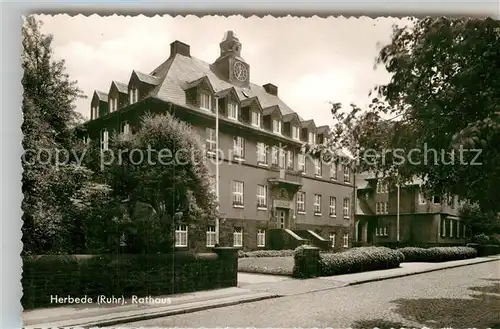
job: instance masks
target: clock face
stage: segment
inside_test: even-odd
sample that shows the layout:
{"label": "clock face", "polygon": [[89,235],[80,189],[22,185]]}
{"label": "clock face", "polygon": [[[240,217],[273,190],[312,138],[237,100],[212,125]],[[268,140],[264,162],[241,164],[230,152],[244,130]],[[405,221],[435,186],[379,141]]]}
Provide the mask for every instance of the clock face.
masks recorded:
{"label": "clock face", "polygon": [[236,62],[233,67],[233,74],[235,78],[239,81],[243,82],[247,80],[248,76],[248,71],[245,65],[240,62]]}

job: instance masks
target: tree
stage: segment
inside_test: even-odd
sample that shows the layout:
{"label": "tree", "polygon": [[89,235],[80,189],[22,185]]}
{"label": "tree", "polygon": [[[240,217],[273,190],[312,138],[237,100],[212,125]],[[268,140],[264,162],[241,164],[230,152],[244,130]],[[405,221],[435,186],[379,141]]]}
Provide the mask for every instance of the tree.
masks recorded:
{"label": "tree", "polygon": [[[82,118],[74,109],[74,101],[84,95],[76,86],[76,82],[70,80],[65,71],[64,61],[57,61],[52,58],[52,36],[43,34],[40,30],[41,23],[30,16],[25,19],[22,29],[22,52],[21,56],[23,72],[22,83],[24,89],[22,107],[23,116],[22,131],[24,135],[22,143],[25,152],[22,158],[23,173],[22,180],[22,189],[24,196],[22,205],[23,215],[23,240],[25,252],[41,252],[62,248],[65,230],[61,225],[71,195],[83,183],[82,178],[83,171],[73,165],[74,161],[72,150],[76,142],[72,129]],[[60,157],[58,162],[55,156],[58,152]],[[67,159],[62,158],[62,154],[69,155]]]}
{"label": "tree", "polygon": [[466,225],[470,228],[472,236],[475,236],[481,234],[485,234],[486,236],[500,233],[500,216],[497,214],[489,212],[489,213],[482,211],[478,205],[466,203],[461,207],[459,211],[459,215]]}
{"label": "tree", "polygon": [[[500,92],[500,22],[490,19],[483,20],[466,18],[429,18],[414,21],[411,26],[395,27],[391,43],[383,47],[376,59],[376,64],[384,66],[393,77],[388,84],[373,87],[376,95],[366,113],[359,114],[359,109],[354,105],[348,116],[354,128],[350,131],[359,132],[357,149],[365,151],[374,147],[378,154],[376,163],[368,167],[389,175],[397,173],[398,179],[403,182],[419,177],[425,181],[425,189],[429,194],[440,195],[451,194],[478,204],[482,210],[498,212],[500,208],[498,187],[500,183],[500,144]],[[365,129],[371,126],[379,129]],[[390,120],[380,120],[384,116]]]}

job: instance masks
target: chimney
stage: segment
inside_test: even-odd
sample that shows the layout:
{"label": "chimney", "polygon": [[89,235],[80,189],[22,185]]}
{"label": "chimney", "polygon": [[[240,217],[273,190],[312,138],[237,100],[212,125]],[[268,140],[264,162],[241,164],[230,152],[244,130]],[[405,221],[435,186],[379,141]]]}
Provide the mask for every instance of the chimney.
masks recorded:
{"label": "chimney", "polygon": [[170,56],[171,58],[178,54],[188,57],[190,57],[190,46],[180,41],[176,40],[170,44]]}
{"label": "chimney", "polygon": [[278,94],[278,87],[270,83],[263,85],[263,87],[266,91],[268,93],[277,96]]}

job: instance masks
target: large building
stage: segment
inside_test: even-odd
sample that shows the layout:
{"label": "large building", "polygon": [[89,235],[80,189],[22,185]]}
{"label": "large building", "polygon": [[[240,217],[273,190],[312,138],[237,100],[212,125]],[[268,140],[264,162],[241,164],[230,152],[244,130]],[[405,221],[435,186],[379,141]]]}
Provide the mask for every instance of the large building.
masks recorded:
{"label": "large building", "polygon": [[[349,167],[320,161],[300,152],[303,143],[324,143],[329,136],[329,126],[317,126],[314,121],[303,119],[280,99],[277,86],[267,83],[262,86],[251,83],[251,66],[241,57],[242,45],[233,32],[228,31],[220,44],[220,56],[210,64],[191,56],[190,46],[179,41],[172,42],[170,56],[160,65],[148,74],[133,71],[128,82],[112,82],[107,92],[95,91],[91,101],[91,119],[86,125],[89,139],[100,141],[102,148],[106,148],[111,134],[138,131],[140,118],[146,110],[155,113],[172,113],[179,119],[190,123],[197,132],[205,138],[207,155],[213,157],[216,150],[215,135],[216,122],[215,111],[219,110],[219,154],[223,155],[223,162],[219,165],[220,235],[220,244],[241,247],[246,250],[261,249],[284,249],[293,248],[307,241],[324,249],[330,248],[339,249],[348,248],[352,241],[354,204],[354,178]],[[176,231],[176,247],[200,249],[212,247],[215,242],[215,223],[203,223],[196,226],[179,225]],[[215,174],[215,162],[208,161],[211,172]]]}
{"label": "large building", "polygon": [[[463,245],[469,235],[468,229],[458,216],[459,204],[457,197],[441,197],[435,196],[429,199],[424,196],[421,189],[421,181],[416,180],[399,188],[399,246],[424,246]],[[397,187],[389,185],[381,179],[377,179],[374,174],[356,174],[357,199],[355,233],[355,241],[361,245],[372,245],[395,246],[398,239],[397,213],[398,209],[398,194]]]}

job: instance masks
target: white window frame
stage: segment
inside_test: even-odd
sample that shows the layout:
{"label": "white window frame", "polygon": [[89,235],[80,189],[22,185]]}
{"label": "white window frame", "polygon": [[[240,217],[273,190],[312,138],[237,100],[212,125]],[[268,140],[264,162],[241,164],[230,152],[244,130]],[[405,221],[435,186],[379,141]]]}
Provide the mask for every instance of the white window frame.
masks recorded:
{"label": "white window frame", "polygon": [[129,89],[129,103],[132,104],[136,103],[138,100],[138,89],[135,87],[133,87]]}
{"label": "white window frame", "polygon": [[315,176],[318,177],[322,177],[322,164],[319,158],[315,158],[314,160],[315,170]]}
{"label": "white window frame", "polygon": [[238,120],[238,113],[239,107],[238,109],[238,104],[231,102],[229,103],[228,104],[228,118],[234,120]]}
{"label": "white window frame", "polygon": [[287,150],[286,155],[286,168],[292,170],[294,169],[294,154],[292,150]]}
{"label": "white window frame", "polygon": [[272,165],[278,166],[279,164],[279,148],[277,146],[273,145],[271,151],[271,161]]}
{"label": "white window frame", "polygon": [[258,229],[257,232],[257,247],[265,247],[265,241],[266,243],[265,234],[265,229]]}
{"label": "white window frame", "polygon": [[244,157],[245,142],[243,137],[239,136],[234,136],[233,139],[233,157],[237,160],[243,160],[245,156]]}
{"label": "white window frame", "polygon": [[348,248],[349,244],[348,245],[349,241],[349,234],[347,233],[345,233],[343,237],[343,246],[344,248]]}
{"label": "white window frame", "polygon": [[272,120],[273,132],[273,133],[280,134],[282,133],[282,122],[280,120],[274,119]]}
{"label": "white window frame", "polygon": [[330,166],[330,179],[333,180],[337,180],[338,178],[338,169],[337,164],[336,162],[332,162]]}
{"label": "white window frame", "polygon": [[243,208],[244,204],[244,182],[240,181],[233,181],[232,188],[232,201],[233,207],[238,208]]}
{"label": "white window frame", "polygon": [[384,227],[384,236],[388,236],[388,234],[387,227]]}
{"label": "white window frame", "polygon": [[98,118],[99,110],[98,112],[99,106],[93,106],[92,109],[92,115],[93,119],[97,119]]}
{"label": "white window frame", "polygon": [[300,131],[299,127],[296,126],[292,126],[292,139],[296,140],[300,140]]}
{"label": "white window frame", "polygon": [[215,154],[217,150],[216,149],[216,133],[215,129],[208,127],[206,129],[206,149],[207,153],[211,154]]}
{"label": "white window frame", "polygon": [[235,227],[233,230],[233,246],[236,247],[242,247],[243,245],[243,228],[239,227]]}
{"label": "white window frame", "polygon": [[215,226],[209,226],[207,227],[206,236],[206,246],[209,247],[215,247],[216,241],[216,230]]}
{"label": "white window frame", "polygon": [[117,109],[118,100],[117,97],[114,97],[109,99],[109,103],[110,107],[109,108],[110,112],[115,112]]}
{"label": "white window frame", "polygon": [[267,186],[265,185],[257,185],[257,208],[260,210],[267,210]]}
{"label": "white window frame", "polygon": [[286,164],[286,154],[283,148],[281,147],[279,147],[278,151],[279,157],[278,164],[279,168],[284,169]]}
{"label": "white window frame", "polygon": [[109,134],[107,129],[105,128],[101,130],[101,137],[100,135],[101,142],[100,140],[101,146],[101,150],[108,150],[109,146]]}
{"label": "white window frame", "polygon": [[[200,109],[211,111],[212,111],[212,98],[210,94],[206,92],[200,92],[200,106],[199,104]],[[208,108],[207,106],[208,104]]]}
{"label": "white window frame", "polygon": [[344,175],[344,182],[349,183],[350,183],[350,168],[346,165],[344,165],[344,171],[343,169]]}
{"label": "white window frame", "polygon": [[313,206],[314,211],[314,215],[321,215],[321,206],[322,198],[321,194],[314,194],[314,202]]}
{"label": "white window frame", "polygon": [[350,219],[350,198],[344,198],[343,203],[343,215],[344,219]]}
{"label": "white window frame", "polygon": [[386,182],[381,181],[377,181],[377,193],[380,194],[384,194],[388,192],[388,187]]}
{"label": "white window frame", "polygon": [[[175,247],[187,247],[188,245],[188,226],[186,225],[177,225],[175,231]],[[183,241],[183,237],[184,239],[186,241]]]}
{"label": "white window frame", "polygon": [[301,214],[305,214],[306,209],[305,206],[305,201],[306,197],[305,192],[301,191],[299,191],[297,192],[296,201],[297,213]]}
{"label": "white window frame", "polygon": [[311,132],[309,132],[308,139],[308,143],[314,145],[316,144],[316,140],[315,136],[316,137],[315,133]]}
{"label": "white window frame", "polygon": [[299,153],[298,156],[298,169],[303,173],[301,174],[306,174],[306,157],[304,153]]}
{"label": "white window frame", "polygon": [[257,145],[257,158],[258,164],[262,166],[266,166],[268,165],[267,150],[267,145],[261,142],[258,142]]}
{"label": "white window frame", "polygon": [[336,235],[333,233],[329,235],[329,239],[331,243],[332,244],[330,244],[332,248],[335,248],[336,244]]}
{"label": "white window frame", "polygon": [[251,125],[256,127],[260,127],[261,125],[261,114],[257,111],[251,111]]}
{"label": "white window frame", "polygon": [[334,218],[337,217],[336,214],[336,197],[331,196],[330,198],[329,211],[330,217]]}

